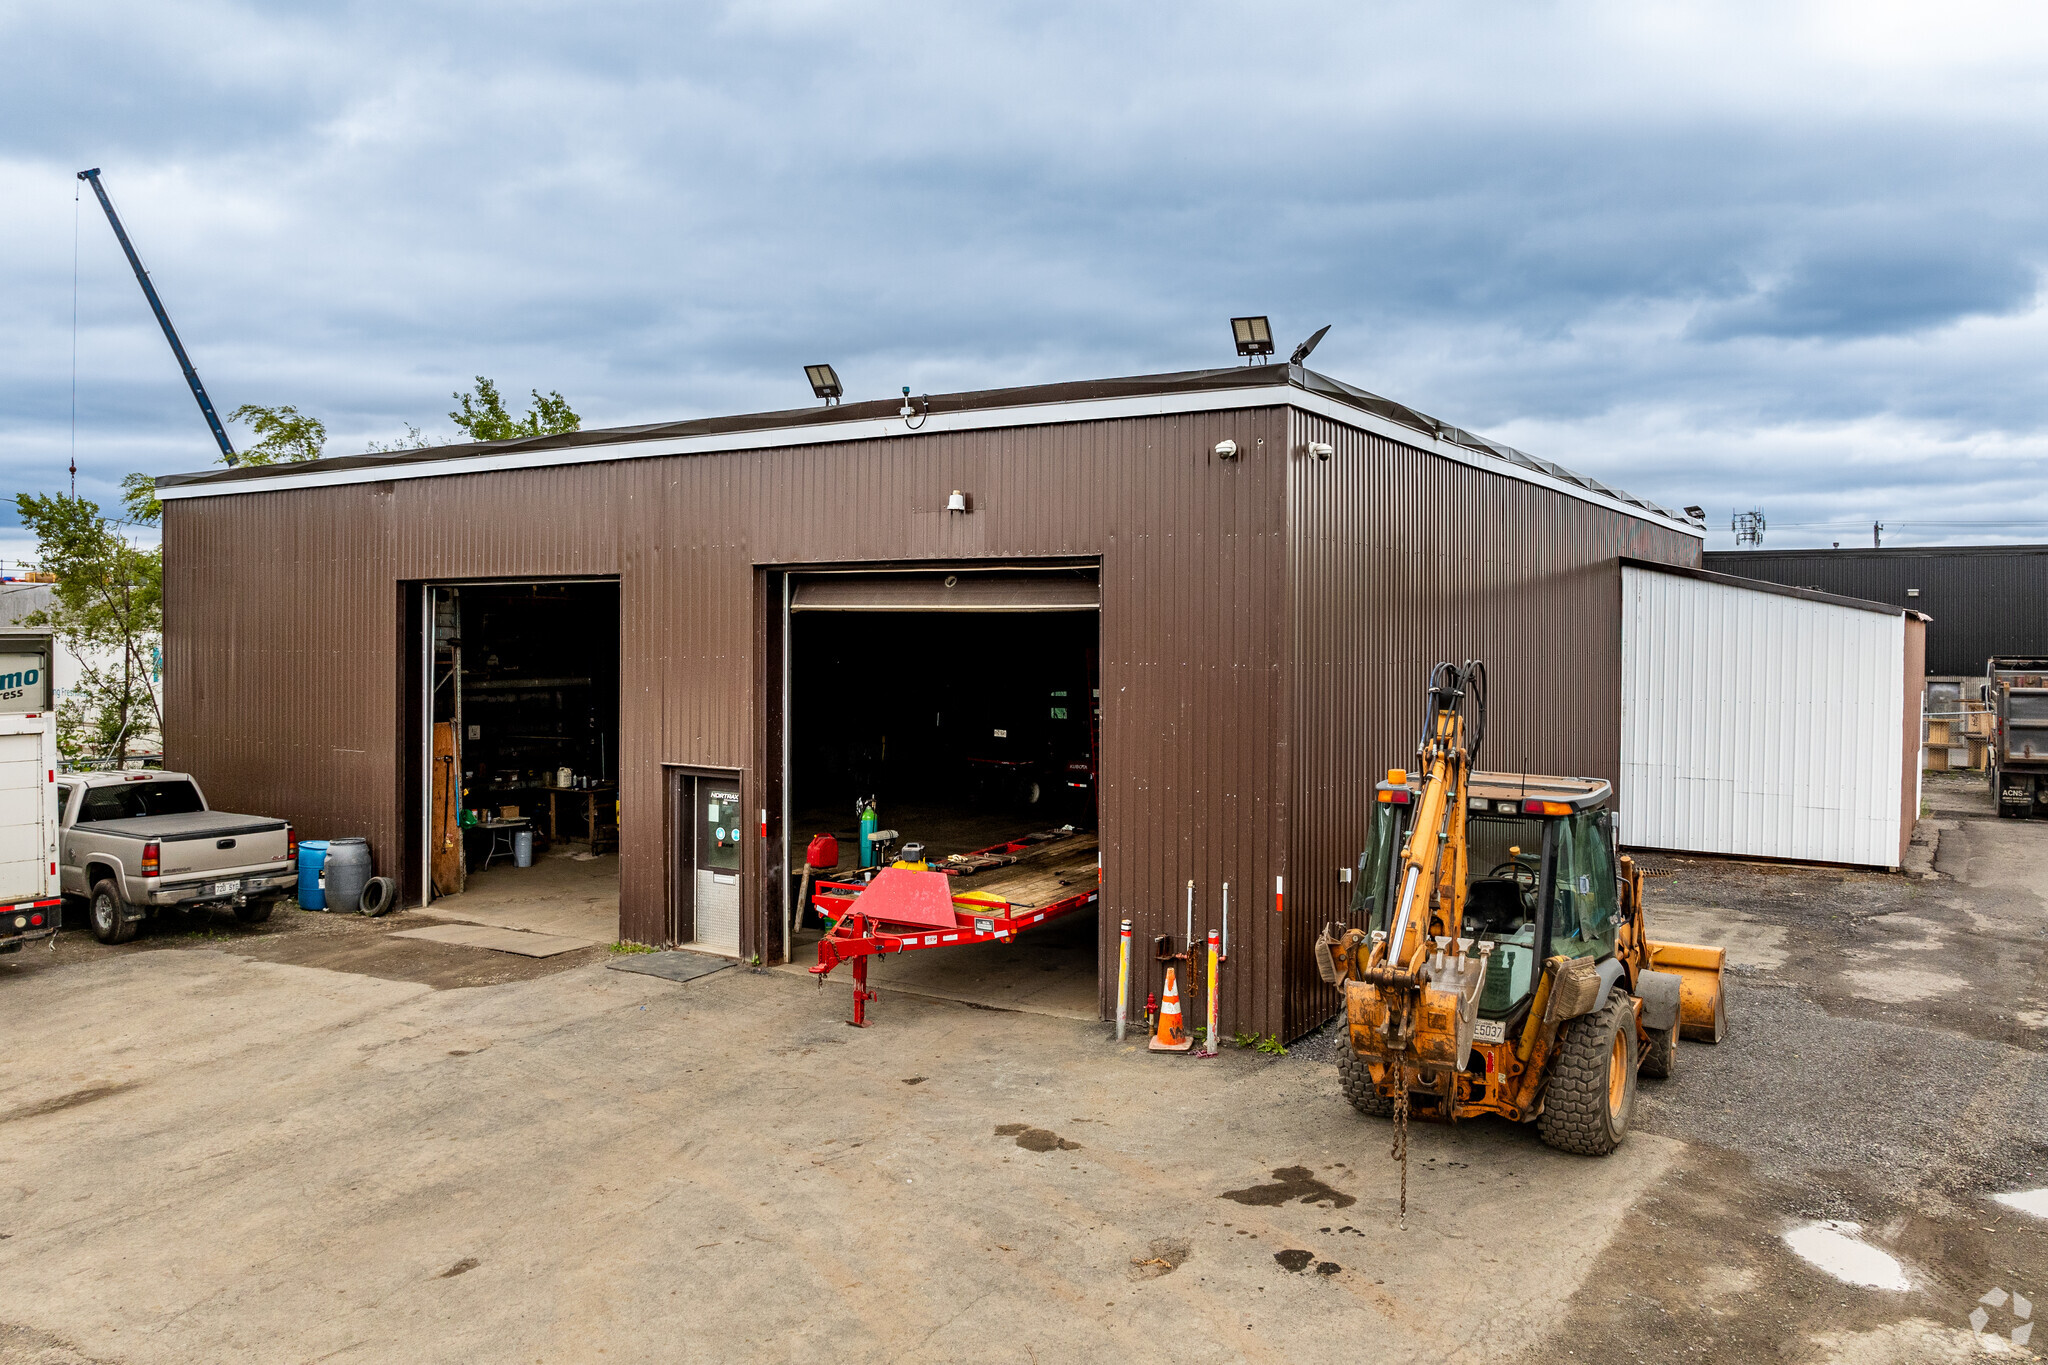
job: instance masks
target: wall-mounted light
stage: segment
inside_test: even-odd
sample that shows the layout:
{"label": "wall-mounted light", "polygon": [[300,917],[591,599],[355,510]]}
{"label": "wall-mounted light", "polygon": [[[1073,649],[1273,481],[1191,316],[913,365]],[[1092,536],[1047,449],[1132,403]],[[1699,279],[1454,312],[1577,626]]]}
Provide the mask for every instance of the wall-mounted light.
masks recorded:
{"label": "wall-mounted light", "polygon": [[953,490],[947,500],[946,509],[950,514],[964,514],[970,511],[968,500],[961,490]]}
{"label": "wall-mounted light", "polygon": [[1213,454],[1219,459],[1235,459],[1239,453],[1239,448],[1236,442],[1230,439],[1226,439],[1217,443],[1213,448]]}
{"label": "wall-mounted light", "polygon": [[1242,357],[1255,358],[1271,356],[1275,349],[1269,318],[1263,316],[1232,318],[1231,323],[1237,355]]}
{"label": "wall-mounted light", "polygon": [[1306,444],[1305,451],[1320,461],[1328,461],[1334,453],[1334,447],[1330,443],[1310,441]]}
{"label": "wall-mounted light", "polygon": [[829,364],[805,365],[806,374],[815,396],[830,405],[843,397],[843,387],[833,367]]}

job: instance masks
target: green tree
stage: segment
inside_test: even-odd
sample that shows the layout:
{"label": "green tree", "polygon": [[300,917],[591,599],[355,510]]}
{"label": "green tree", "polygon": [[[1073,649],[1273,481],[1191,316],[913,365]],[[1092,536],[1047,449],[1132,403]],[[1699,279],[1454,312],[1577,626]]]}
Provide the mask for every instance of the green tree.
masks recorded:
{"label": "green tree", "polygon": [[81,665],[81,685],[58,706],[59,749],[67,761],[106,759],[121,763],[142,733],[162,733],[161,706],[152,682],[162,642],[162,548],[143,549],[129,542],[92,501],[74,496],[17,494],[15,501],[22,524],[36,536],[39,568],[56,576],[51,607],[24,616],[22,625],[50,631]]}
{"label": "green tree", "polygon": [[448,416],[474,441],[489,441],[541,436],[579,430],[580,418],[557,390],[544,397],[531,389],[533,405],[523,419],[514,419],[509,413],[493,381],[478,374],[474,393],[456,393],[451,395],[461,405]]}
{"label": "green tree", "polygon": [[419,427],[406,423],[406,436],[387,442],[369,441],[365,449],[370,453],[394,453],[431,448],[436,443],[425,436]]}
{"label": "green tree", "polygon": [[160,523],[162,508],[154,492],[155,480],[148,474],[138,472],[127,475],[122,482],[123,504],[132,522],[153,525]]}
{"label": "green tree", "polygon": [[260,439],[239,453],[239,462],[248,465],[301,462],[319,458],[327,438],[326,427],[318,419],[306,416],[290,405],[271,407],[243,404],[230,415],[229,421],[246,423]]}

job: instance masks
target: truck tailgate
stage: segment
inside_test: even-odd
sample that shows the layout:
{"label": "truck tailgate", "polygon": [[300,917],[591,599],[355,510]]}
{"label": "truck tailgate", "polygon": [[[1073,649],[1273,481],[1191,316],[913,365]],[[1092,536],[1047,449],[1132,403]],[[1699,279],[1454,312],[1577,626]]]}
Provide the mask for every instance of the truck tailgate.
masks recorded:
{"label": "truck tailgate", "polygon": [[79,828],[96,836],[111,835],[161,844],[161,876],[168,879],[212,873],[230,873],[283,863],[289,858],[288,822],[271,817],[256,817],[216,811],[197,811],[188,813],[96,822]]}

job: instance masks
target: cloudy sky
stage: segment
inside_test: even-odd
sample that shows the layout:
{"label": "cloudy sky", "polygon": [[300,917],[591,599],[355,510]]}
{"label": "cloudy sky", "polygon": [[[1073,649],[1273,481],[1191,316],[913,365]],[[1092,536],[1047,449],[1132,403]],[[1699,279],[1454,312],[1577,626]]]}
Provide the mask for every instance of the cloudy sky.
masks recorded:
{"label": "cloudy sky", "polygon": [[[757,4],[1,2],[0,16],[0,490],[60,490],[75,438],[80,490],[112,503],[122,474],[203,468],[217,454],[103,218],[74,172],[98,166],[217,405],[292,403],[326,421],[335,455],[420,428],[447,439],[449,394],[481,372],[510,392],[559,388],[591,427],[805,404],[802,363],[833,361],[854,398],[1230,364],[1229,316],[1268,312],[1285,346],[1330,322],[1316,368],[1670,505],[1705,504],[1720,548],[1733,509],[1763,509],[1769,546],[1867,544],[1878,519],[1888,544],[2048,539],[2048,394],[2044,394],[2048,20],[2028,5],[1517,3]],[[0,559],[22,552],[10,505],[0,515]]]}

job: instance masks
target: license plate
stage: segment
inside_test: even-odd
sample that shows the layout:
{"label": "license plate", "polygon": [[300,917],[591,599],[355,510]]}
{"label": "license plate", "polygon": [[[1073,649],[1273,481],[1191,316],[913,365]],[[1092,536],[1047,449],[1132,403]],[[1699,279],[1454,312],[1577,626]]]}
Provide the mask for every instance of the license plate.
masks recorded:
{"label": "license plate", "polygon": [[1492,1043],[1502,1043],[1505,1039],[1505,1021],[1480,1019],[1475,1022],[1474,1037],[1475,1042]]}
{"label": "license plate", "polygon": [[211,894],[216,895],[227,895],[236,893],[242,888],[239,879],[212,883]]}

